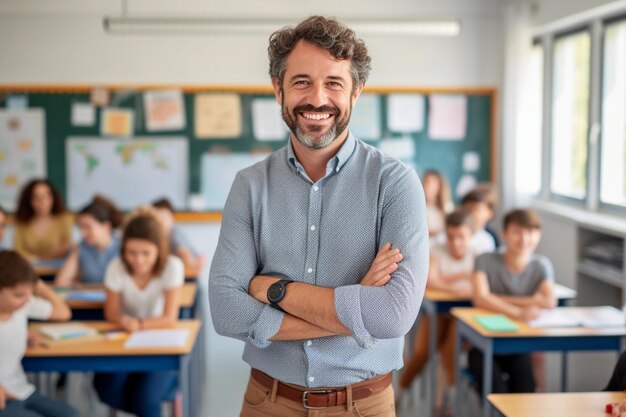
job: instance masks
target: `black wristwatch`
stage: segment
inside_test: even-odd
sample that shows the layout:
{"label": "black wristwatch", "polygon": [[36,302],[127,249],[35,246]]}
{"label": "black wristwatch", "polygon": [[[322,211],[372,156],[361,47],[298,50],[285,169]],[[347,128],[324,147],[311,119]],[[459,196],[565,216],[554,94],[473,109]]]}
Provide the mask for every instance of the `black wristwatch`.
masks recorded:
{"label": "black wristwatch", "polygon": [[277,304],[285,297],[286,293],[286,286],[293,281],[286,279],[281,279],[270,286],[267,291],[267,298],[271,306],[281,311],[285,311]]}

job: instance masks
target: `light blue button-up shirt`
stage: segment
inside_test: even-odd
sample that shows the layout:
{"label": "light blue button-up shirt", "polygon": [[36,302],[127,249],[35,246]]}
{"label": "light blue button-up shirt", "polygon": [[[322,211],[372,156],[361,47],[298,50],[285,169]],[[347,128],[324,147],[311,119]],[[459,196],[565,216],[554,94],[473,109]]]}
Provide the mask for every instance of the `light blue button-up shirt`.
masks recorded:
{"label": "light blue button-up shirt", "polygon": [[[355,383],[402,367],[403,337],[412,326],[422,301],[428,270],[428,237],[423,189],[414,170],[349,134],[339,152],[328,162],[325,176],[313,183],[296,157],[291,142],[262,161],[238,173],[224,208],[219,243],[211,266],[209,295],[212,319],[218,333],[245,341],[244,360],[252,366],[282,381],[308,387],[341,386]],[[249,281],[257,274],[277,276],[315,285],[335,288],[335,306],[339,319],[351,332],[352,336],[337,336],[295,341],[270,341],[279,329],[285,314],[250,297],[247,292]],[[367,272],[379,248],[387,242],[400,249],[404,257],[388,283],[382,287],[360,286],[360,282]]]}

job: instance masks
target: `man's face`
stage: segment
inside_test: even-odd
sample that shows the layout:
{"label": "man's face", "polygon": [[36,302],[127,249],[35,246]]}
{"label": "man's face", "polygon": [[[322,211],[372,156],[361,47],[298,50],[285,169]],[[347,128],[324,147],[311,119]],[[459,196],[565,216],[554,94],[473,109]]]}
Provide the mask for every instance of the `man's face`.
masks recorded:
{"label": "man's face", "polygon": [[287,59],[286,68],[282,85],[277,78],[272,80],[277,99],[281,105],[283,118],[295,137],[305,146],[315,149],[325,148],[345,132],[350,118],[351,110],[362,89],[362,85],[353,90],[353,83],[350,71],[351,60],[337,60],[327,51],[306,41],[300,41],[292,51]]}

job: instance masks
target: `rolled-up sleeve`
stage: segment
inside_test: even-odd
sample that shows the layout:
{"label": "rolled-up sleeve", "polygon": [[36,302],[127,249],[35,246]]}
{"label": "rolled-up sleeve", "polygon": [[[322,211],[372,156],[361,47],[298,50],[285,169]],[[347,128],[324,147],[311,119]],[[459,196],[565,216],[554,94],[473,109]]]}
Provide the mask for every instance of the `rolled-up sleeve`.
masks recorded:
{"label": "rolled-up sleeve", "polygon": [[335,306],[339,320],[352,331],[352,336],[361,348],[370,348],[377,339],[390,339],[402,337],[409,331],[417,316],[424,293],[429,265],[428,232],[426,221],[424,195],[422,187],[415,171],[407,170],[384,189],[379,247],[390,241],[393,247],[400,249],[403,259],[387,284],[381,287],[352,285],[335,288]]}
{"label": "rolled-up sleeve", "polygon": [[279,330],[284,317],[283,313],[256,300],[248,294],[248,286],[258,269],[258,264],[253,231],[250,184],[240,172],[236,177],[228,197],[223,213],[222,222],[218,244],[211,266],[209,280],[209,301],[212,320],[218,334],[249,342],[261,349],[271,344],[271,339]]}

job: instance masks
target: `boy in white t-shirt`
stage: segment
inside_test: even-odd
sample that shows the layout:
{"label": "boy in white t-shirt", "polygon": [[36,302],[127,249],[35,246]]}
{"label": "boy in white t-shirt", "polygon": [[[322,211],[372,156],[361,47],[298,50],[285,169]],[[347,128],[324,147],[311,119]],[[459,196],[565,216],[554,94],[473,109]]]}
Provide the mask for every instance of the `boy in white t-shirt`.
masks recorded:
{"label": "boy in white t-shirt", "polygon": [[488,223],[494,218],[497,201],[495,191],[489,185],[480,185],[463,197],[462,202],[462,207],[470,213],[472,217],[475,229],[474,235],[472,236],[471,245],[477,255],[484,253],[493,252],[499,245],[499,239],[496,233],[488,227]]}
{"label": "boy in white t-shirt", "polygon": [[0,412],[0,417],[79,417],[78,411],[65,404],[40,395],[32,384],[28,382],[21,363],[28,344],[35,340],[28,335],[28,318],[44,320],[69,320],[72,314],[64,301],[39,279],[32,267],[27,261],[14,251],[0,251],[0,341]]}
{"label": "boy in white t-shirt", "polygon": [[[446,291],[471,300],[472,295],[471,278],[474,267],[475,255],[470,243],[474,230],[472,218],[468,211],[458,210],[446,216],[445,224],[446,244],[432,247],[431,252],[427,288]],[[454,352],[455,334],[454,321],[451,316],[442,314],[437,317],[437,348],[441,355],[441,362],[445,375],[443,383],[438,389],[436,409],[439,410],[443,400],[443,394],[448,386],[454,385]],[[399,391],[408,388],[414,379],[421,371],[425,365],[428,358],[429,348],[429,320],[423,317],[420,322],[415,344],[415,349],[412,356],[406,363],[399,381]]]}

